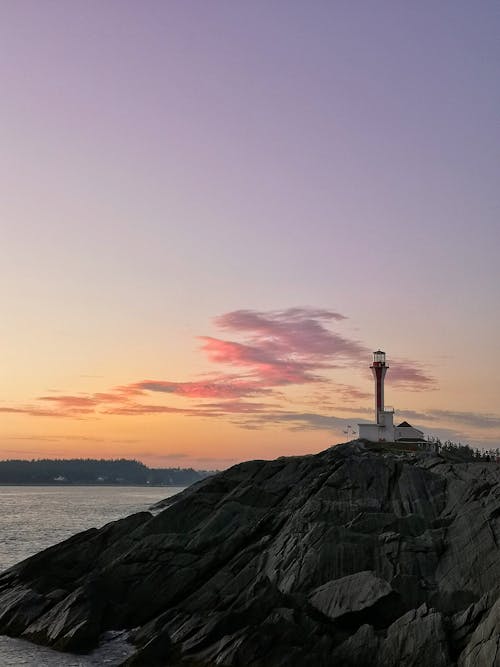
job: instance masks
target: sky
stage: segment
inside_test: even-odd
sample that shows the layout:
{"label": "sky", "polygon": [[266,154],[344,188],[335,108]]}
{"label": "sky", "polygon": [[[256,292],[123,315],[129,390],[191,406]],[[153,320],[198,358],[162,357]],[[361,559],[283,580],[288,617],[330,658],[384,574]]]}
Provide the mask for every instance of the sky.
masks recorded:
{"label": "sky", "polygon": [[0,0],[0,217],[1,299],[0,458],[81,457],[137,458],[149,465],[222,469],[242,460],[312,453],[347,439],[346,429],[374,419],[373,381],[369,369],[374,349],[387,352],[386,404],[426,433],[487,448],[500,446],[499,104],[500,12],[497,2],[302,1],[156,0]]}

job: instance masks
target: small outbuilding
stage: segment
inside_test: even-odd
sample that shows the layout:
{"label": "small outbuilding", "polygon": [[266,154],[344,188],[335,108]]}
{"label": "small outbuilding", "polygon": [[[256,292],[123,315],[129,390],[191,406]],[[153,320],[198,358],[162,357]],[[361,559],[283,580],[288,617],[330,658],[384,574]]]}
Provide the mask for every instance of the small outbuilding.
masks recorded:
{"label": "small outbuilding", "polygon": [[424,441],[424,432],[412,426],[407,421],[403,421],[402,423],[394,427],[394,441],[407,441],[416,442]]}

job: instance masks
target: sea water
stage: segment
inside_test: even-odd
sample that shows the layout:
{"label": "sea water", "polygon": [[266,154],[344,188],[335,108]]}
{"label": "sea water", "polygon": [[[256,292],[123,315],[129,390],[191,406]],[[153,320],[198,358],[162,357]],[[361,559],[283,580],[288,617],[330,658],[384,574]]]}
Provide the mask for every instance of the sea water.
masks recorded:
{"label": "sea water", "polygon": [[[60,486],[0,486],[0,572],[18,562],[76,533],[93,527],[97,528],[109,522],[136,512],[148,510],[149,506],[183,489],[170,487]],[[61,653],[20,640],[0,636],[0,667],[18,666],[33,667],[87,667],[91,665],[107,665],[111,667],[120,664],[131,651],[120,632],[109,636],[108,640],[102,647],[89,656],[78,656]]]}

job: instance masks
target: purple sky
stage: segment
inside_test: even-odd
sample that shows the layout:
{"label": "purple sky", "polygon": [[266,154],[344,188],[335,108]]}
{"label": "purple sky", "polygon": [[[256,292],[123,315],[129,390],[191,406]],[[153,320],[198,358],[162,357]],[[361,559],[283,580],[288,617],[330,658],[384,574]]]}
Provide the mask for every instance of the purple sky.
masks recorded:
{"label": "purple sky", "polygon": [[[32,414],[43,411],[35,400],[50,394],[96,401],[95,395],[152,381],[188,389],[208,374],[216,380],[221,372],[270,388],[261,355],[283,362],[300,359],[305,375],[324,374],[337,384],[325,417],[346,418],[339,403],[358,390],[360,414],[372,406],[370,378],[356,375],[370,350],[382,346],[399,365],[390,367],[395,380],[419,363],[434,383],[416,393],[403,383],[391,400],[444,433],[469,421],[463,436],[480,443],[498,441],[500,282],[498,203],[500,11],[494,2],[206,2],[6,0],[0,6],[1,158],[2,283],[4,372],[0,390],[0,407],[21,412],[6,412],[0,447],[22,451],[20,437],[33,446],[48,434],[61,439],[65,451],[81,451],[77,438],[119,439],[133,427],[114,419],[77,420],[62,428],[48,418],[41,424]],[[269,338],[242,326],[234,312],[260,313],[271,319],[298,306],[339,313],[346,319],[318,323],[357,349],[351,370],[314,351],[316,329],[304,329],[293,347],[272,349]],[[162,451],[165,432],[181,443],[176,451],[194,459],[206,431],[206,457],[221,458],[210,418],[197,423],[198,405],[179,408],[194,418],[174,417],[169,405],[138,424],[134,438],[154,453]],[[287,453],[287,432],[266,432],[264,413],[276,416],[276,396],[261,397],[253,419],[270,452]],[[299,381],[287,396],[287,413],[325,415],[325,409]],[[234,353],[222,372],[215,348],[222,341],[253,346],[256,338],[260,366]],[[249,455],[238,448],[239,428],[229,421],[224,436],[227,459]],[[299,452],[313,436],[305,431],[290,449]],[[326,444],[342,430],[328,427],[320,434]]]}

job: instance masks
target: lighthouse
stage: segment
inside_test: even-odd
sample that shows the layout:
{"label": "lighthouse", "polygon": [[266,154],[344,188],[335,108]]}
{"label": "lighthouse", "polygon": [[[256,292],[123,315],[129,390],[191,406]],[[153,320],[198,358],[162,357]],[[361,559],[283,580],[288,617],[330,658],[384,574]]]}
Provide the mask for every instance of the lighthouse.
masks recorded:
{"label": "lighthouse", "polygon": [[373,353],[373,361],[370,367],[375,381],[375,420],[377,424],[382,425],[384,424],[384,419],[383,415],[384,411],[384,382],[385,376],[389,367],[386,363],[386,357],[385,353],[379,349]]}
{"label": "lighthouse", "polygon": [[394,421],[393,423],[394,411],[392,408],[386,408],[384,402],[384,383],[386,374],[389,367],[386,362],[386,356],[384,351],[378,349],[373,354],[373,360],[370,368],[374,377],[375,389],[375,422],[370,424],[358,424],[360,437],[371,441],[380,442],[393,442],[395,438]]}
{"label": "lighthouse", "polygon": [[375,391],[375,423],[362,423],[358,424],[359,434],[359,438],[374,442],[403,442],[420,444],[425,442],[423,437],[425,433],[413,427],[405,421],[395,427],[394,422],[394,408],[385,408],[384,399],[384,383],[386,374],[389,367],[386,362],[386,355],[382,350],[378,349],[373,354],[373,360],[370,368],[374,377]]}

